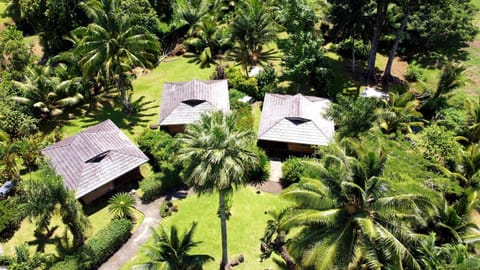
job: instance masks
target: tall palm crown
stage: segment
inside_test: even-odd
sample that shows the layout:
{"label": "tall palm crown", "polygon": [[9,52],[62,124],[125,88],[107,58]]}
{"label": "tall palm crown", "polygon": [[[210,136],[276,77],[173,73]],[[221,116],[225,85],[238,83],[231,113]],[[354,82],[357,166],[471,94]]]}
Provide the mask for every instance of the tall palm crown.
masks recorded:
{"label": "tall palm crown", "polygon": [[235,116],[232,114],[226,114],[222,112],[214,112],[214,113],[202,115],[200,120],[186,127],[185,133],[180,136],[181,149],[179,152],[179,159],[185,164],[185,178],[187,183],[200,193],[210,193],[216,190],[219,191],[219,206],[221,226],[222,250],[222,259],[220,265],[220,269],[224,269],[228,264],[228,257],[225,200],[226,193],[232,191],[233,187],[246,184],[246,173],[258,163],[258,157],[251,151],[247,149],[253,138],[253,133],[250,131],[240,131],[235,128]]}
{"label": "tall palm crown", "polygon": [[152,68],[155,63],[159,50],[159,43],[152,34],[142,26],[138,25],[131,25],[129,19],[124,13],[120,12],[118,0],[92,0],[81,4],[87,15],[92,21],[87,27],[82,27],[75,29],[72,33],[73,37],[80,38],[74,51],[80,57],[79,64],[81,67],[85,78],[89,78],[101,76],[105,78],[103,87],[105,91],[113,87],[120,91],[121,95],[126,107],[130,110],[130,107],[126,93],[127,91],[132,89],[131,80],[133,76],[132,69],[136,67]]}
{"label": "tall palm crown", "polygon": [[292,200],[297,204],[282,220],[280,225],[284,230],[299,229],[288,244],[289,253],[306,269],[333,269],[336,265],[340,269],[365,264],[372,269],[380,269],[386,266],[397,266],[404,265],[414,269],[421,269],[411,252],[410,244],[414,243],[421,237],[409,231],[410,225],[425,224],[423,209],[429,209],[430,203],[421,196],[410,194],[400,194],[390,195],[388,188],[388,181],[380,177],[383,164],[387,158],[379,147],[373,147],[354,158],[338,152],[334,155],[326,155],[316,166],[320,179],[305,179],[287,189],[282,196]]}
{"label": "tall palm crown", "polygon": [[231,36],[233,41],[239,43],[232,52],[234,58],[242,64],[245,70],[247,65],[255,65],[269,60],[274,58],[275,50],[263,51],[263,45],[275,39],[277,32],[269,11],[261,1],[257,0],[248,0],[234,19],[230,26]]}
{"label": "tall palm crown", "polygon": [[158,231],[152,229],[153,235],[153,245],[147,245],[143,252],[152,260],[144,264],[134,266],[133,269],[137,270],[144,269],[158,269],[181,270],[191,270],[202,269],[202,265],[214,258],[210,256],[201,254],[195,255],[188,254],[192,249],[202,242],[193,241],[193,237],[197,224],[193,223],[190,229],[187,230],[184,234],[180,235],[176,227],[172,226],[169,234],[167,231],[162,225]]}
{"label": "tall palm crown", "polygon": [[180,141],[182,146],[179,155],[179,159],[186,164],[185,175],[188,184],[192,185],[195,190],[200,193],[211,192],[215,190],[224,191],[229,191],[232,187],[245,184],[245,173],[257,163],[257,158],[254,152],[247,149],[251,143],[254,135],[251,131],[240,131],[235,128],[235,116],[232,114],[225,114],[221,112],[202,115],[200,120],[191,125],[187,126],[185,133],[181,134]]}

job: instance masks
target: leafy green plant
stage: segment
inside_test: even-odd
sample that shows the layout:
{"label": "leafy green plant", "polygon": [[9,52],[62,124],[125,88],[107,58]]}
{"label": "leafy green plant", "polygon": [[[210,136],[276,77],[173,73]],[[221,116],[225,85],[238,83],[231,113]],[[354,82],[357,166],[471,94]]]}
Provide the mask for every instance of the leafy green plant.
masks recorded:
{"label": "leafy green plant", "polygon": [[130,236],[133,225],[131,221],[126,219],[114,219],[103,229],[101,230],[90,239],[86,243],[83,247],[79,248],[75,253],[67,257],[63,260],[53,265],[50,269],[55,270],[87,270],[96,268],[109,258],[112,254],[126,242]]}
{"label": "leafy green plant", "polygon": [[423,79],[423,69],[415,63],[413,63],[408,66],[405,76],[406,79],[411,82],[415,82]]}
{"label": "leafy green plant", "polygon": [[301,177],[302,177],[305,170],[305,168],[301,162],[302,161],[298,158],[293,157],[288,159],[284,162],[282,164],[282,176],[283,174],[282,180],[289,184],[299,182]]}
{"label": "leafy green plant", "polygon": [[108,208],[109,212],[113,214],[115,218],[122,218],[131,219],[132,217],[132,213],[135,208],[135,200],[133,196],[127,193],[118,193],[109,199],[109,204]]}
{"label": "leafy green plant", "polygon": [[362,60],[364,61],[368,59],[370,50],[371,48],[370,44],[361,40],[354,40],[354,44],[352,41],[352,37],[347,39],[343,40],[337,44],[334,48],[335,51],[340,55],[345,58],[351,58],[352,56],[352,42],[354,46],[355,56],[357,60]]}

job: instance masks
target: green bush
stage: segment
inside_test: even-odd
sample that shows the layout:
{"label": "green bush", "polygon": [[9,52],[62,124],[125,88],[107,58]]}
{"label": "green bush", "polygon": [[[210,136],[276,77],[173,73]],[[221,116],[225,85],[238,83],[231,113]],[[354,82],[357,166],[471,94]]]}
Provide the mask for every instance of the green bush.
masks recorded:
{"label": "green bush", "polygon": [[235,89],[229,89],[229,96],[230,108],[233,110],[237,110],[244,107],[248,107],[251,105],[240,101],[244,96],[248,95]]}
{"label": "green bush", "polygon": [[413,63],[408,66],[405,77],[408,81],[415,82],[422,79],[423,77],[423,69],[414,63]]}
{"label": "green bush", "polygon": [[164,131],[152,130],[145,130],[139,137],[137,140],[139,147],[150,159],[150,164],[152,165],[152,169],[156,172],[161,172],[170,178],[174,178],[179,179],[179,175],[181,170],[181,164],[175,159],[175,154],[179,148],[177,140]]}
{"label": "green bush", "polygon": [[141,197],[142,202],[150,202],[160,197],[160,196],[173,189],[183,186],[184,184],[179,178],[175,178],[169,177],[162,173],[155,173],[144,179],[138,184],[143,193]]}
{"label": "green bush", "polygon": [[3,200],[0,200],[0,242],[5,242],[11,239],[16,231],[20,228],[21,219],[18,215],[19,211],[16,203],[11,199],[7,199]]}
{"label": "green bush", "polygon": [[251,182],[256,183],[262,183],[266,181],[268,181],[270,174],[270,164],[269,159],[267,155],[263,149],[256,147],[255,146],[253,150],[258,157],[259,161],[258,165],[252,169],[249,173],[249,177]]}
{"label": "green bush", "polygon": [[[354,47],[355,52],[355,56],[357,60],[363,60],[363,61],[368,59],[371,47],[369,43],[365,43],[364,41],[360,40],[355,40]],[[335,51],[341,56],[345,58],[351,58],[352,54],[352,40],[353,39],[349,38],[338,43],[334,48]]]}
{"label": "green bush", "polygon": [[59,270],[85,270],[96,269],[104,262],[127,241],[130,236],[133,225],[131,221],[126,219],[114,219],[104,228],[87,241],[85,245],[77,250],[76,253],[71,256],[66,257],[65,260],[58,262],[48,269]]}
{"label": "green bush", "polygon": [[288,158],[282,165],[282,176],[283,174],[282,180],[288,184],[299,182],[305,171],[305,167],[304,165],[299,158]]}
{"label": "green bush", "polygon": [[235,89],[248,95],[256,99],[263,99],[259,92],[257,84],[257,78],[248,78],[243,74],[239,68],[235,67],[230,67],[225,70],[225,74],[227,78],[230,89]]}

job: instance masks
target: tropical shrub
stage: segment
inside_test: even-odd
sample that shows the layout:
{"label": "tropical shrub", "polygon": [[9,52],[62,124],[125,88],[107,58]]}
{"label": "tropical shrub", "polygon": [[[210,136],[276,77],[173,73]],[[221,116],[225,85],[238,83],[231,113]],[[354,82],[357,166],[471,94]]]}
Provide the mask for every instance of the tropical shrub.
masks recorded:
{"label": "tropical shrub", "polygon": [[409,65],[406,72],[405,77],[408,81],[415,82],[422,79],[423,77],[423,71],[421,68],[421,67],[414,63],[413,63]]}
{"label": "tropical shrub", "polygon": [[168,177],[162,173],[155,173],[144,179],[139,183],[140,188],[143,193],[141,197],[142,202],[148,202],[152,201],[156,199],[166,192],[175,188],[183,186],[185,184],[178,178],[174,178]]}
{"label": "tropical shrub", "polygon": [[371,128],[373,123],[377,120],[377,116],[374,113],[378,105],[379,101],[374,98],[355,97],[339,95],[337,97],[337,103],[332,104],[327,113],[328,116],[334,119],[336,127],[336,131],[343,137],[355,137]]}
{"label": "tropical shrub", "polygon": [[145,130],[137,140],[139,147],[150,159],[150,163],[155,172],[162,172],[166,177],[171,178],[179,179],[179,174],[181,170],[181,165],[176,161],[175,154],[178,149],[178,145],[177,140],[164,131],[152,130]]}
{"label": "tropical shrub", "polygon": [[[366,60],[368,59],[371,47],[370,44],[361,40],[354,40],[354,44],[355,58],[358,60]],[[352,56],[352,40],[353,39],[349,38],[340,42],[334,47],[334,51],[338,53],[340,55],[345,58],[351,58]]]}
{"label": "tropical shrub", "polygon": [[232,110],[237,110],[241,108],[242,107],[248,106],[250,105],[245,103],[239,100],[243,98],[243,97],[247,95],[246,93],[239,91],[236,89],[229,89],[229,96],[230,106]]}
{"label": "tropical shrub", "polygon": [[122,218],[131,219],[133,215],[133,211],[135,208],[135,200],[133,196],[127,193],[123,192],[124,193],[118,193],[113,196],[109,199],[109,205],[108,209],[110,213],[111,213],[117,218]]}
{"label": "tropical shrub", "polygon": [[130,236],[133,225],[131,221],[126,219],[113,219],[108,225],[89,240],[87,241],[85,245],[77,250],[73,255],[66,257],[66,259],[53,265],[50,269],[57,270],[82,270],[95,269],[108,259],[111,255],[127,241]]}
{"label": "tropical shrub", "polygon": [[165,200],[161,203],[160,208],[160,216],[163,218],[170,216],[174,213],[172,212],[177,212],[178,210],[178,206],[174,204],[173,203],[171,200]]}
{"label": "tropical shrub", "polygon": [[0,242],[5,242],[12,238],[15,232],[19,229],[21,221],[18,215],[18,210],[15,203],[10,198],[6,200],[0,200]]}
{"label": "tropical shrub", "polygon": [[417,149],[430,161],[437,162],[441,165],[446,167],[451,170],[454,170],[460,159],[461,153],[461,145],[455,141],[454,135],[452,131],[448,130],[444,127],[436,125],[427,127],[415,136],[412,137],[416,144]]}
{"label": "tropical shrub", "polygon": [[249,177],[251,182],[256,183],[264,183],[262,182],[268,181],[270,174],[270,164],[269,159],[267,155],[264,150],[260,148],[255,146],[252,150],[257,155],[258,159],[258,163],[249,173]]}
{"label": "tropical shrub", "polygon": [[257,78],[249,78],[245,77],[239,68],[235,67],[230,67],[225,70],[225,75],[228,81],[230,89],[235,89],[255,98],[256,99],[262,99],[257,85]]}
{"label": "tropical shrub", "polygon": [[277,75],[275,70],[272,65],[268,65],[264,67],[264,69],[256,76],[259,92],[259,96],[260,100],[263,100],[265,93],[270,93],[275,91],[277,86],[276,83],[277,79]]}
{"label": "tropical shrub", "polygon": [[251,105],[246,103],[238,102],[243,105],[241,105],[235,110],[236,118],[236,128],[240,130],[252,130],[253,128],[254,118],[251,112]]}
{"label": "tropical shrub", "polygon": [[282,180],[288,184],[299,182],[301,177],[302,177],[305,170],[304,166],[299,158],[291,157],[286,160],[286,161],[282,163],[282,176],[283,174]]}

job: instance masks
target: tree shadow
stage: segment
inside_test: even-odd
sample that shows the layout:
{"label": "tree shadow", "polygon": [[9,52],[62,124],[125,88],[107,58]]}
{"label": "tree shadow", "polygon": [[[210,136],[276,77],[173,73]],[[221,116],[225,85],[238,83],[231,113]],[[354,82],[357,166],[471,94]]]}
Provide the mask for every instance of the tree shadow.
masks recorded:
{"label": "tree shadow", "polygon": [[35,230],[34,233],[35,240],[29,241],[26,243],[29,245],[35,245],[37,246],[36,251],[39,252],[45,252],[45,248],[47,244],[56,244],[56,239],[52,237],[55,232],[58,228],[60,226],[54,226],[45,233],[44,233],[39,230]]}
{"label": "tree shadow", "polygon": [[157,114],[155,113],[145,113],[148,111],[159,106],[155,105],[151,105],[155,102],[152,100],[145,100],[146,96],[142,96],[133,101],[130,93],[129,98],[131,101],[131,105],[135,112],[131,113],[125,110],[123,105],[118,100],[118,99],[101,102],[101,108],[92,109],[86,112],[83,116],[81,128],[86,128],[94,125],[100,122],[110,119],[121,129],[131,131],[136,125],[149,123],[148,118]]}

